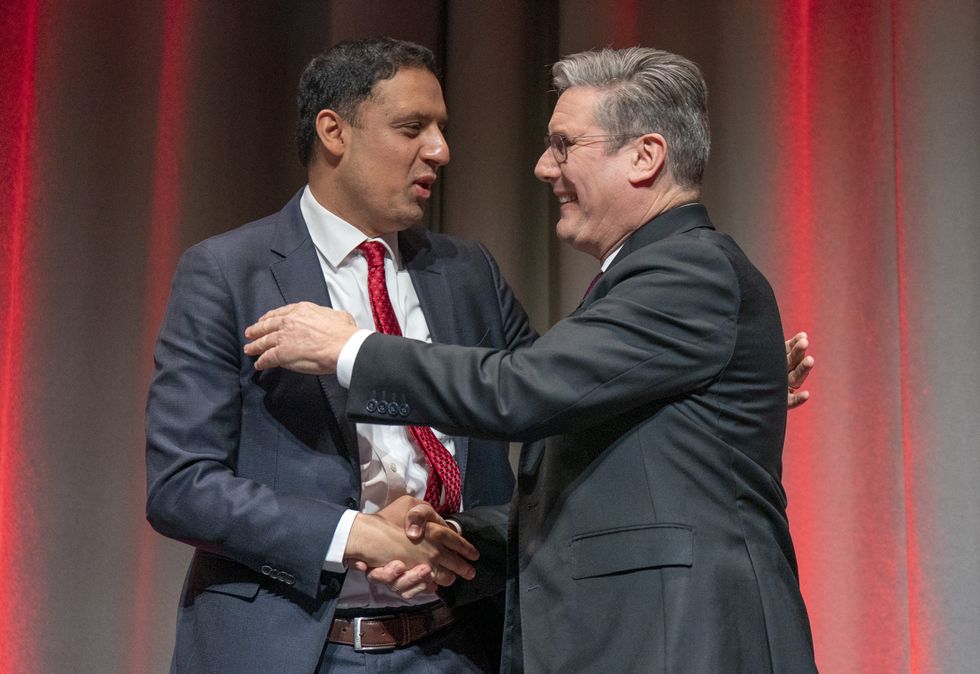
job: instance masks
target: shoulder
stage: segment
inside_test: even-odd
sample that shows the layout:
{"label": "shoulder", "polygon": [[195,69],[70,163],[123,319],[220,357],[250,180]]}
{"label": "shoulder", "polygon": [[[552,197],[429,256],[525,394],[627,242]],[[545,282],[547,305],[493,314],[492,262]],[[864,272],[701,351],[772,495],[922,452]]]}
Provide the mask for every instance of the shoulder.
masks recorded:
{"label": "shoulder", "polygon": [[729,237],[709,228],[700,228],[669,236],[632,251],[609,270],[610,275],[630,277],[639,275],[665,277],[677,277],[686,283],[694,285],[731,285],[738,281],[733,263],[731,247],[737,248]]}
{"label": "shoulder", "polygon": [[451,235],[429,231],[423,228],[412,228],[401,232],[400,237],[400,244],[412,250],[426,251],[440,256],[466,254],[479,254],[485,248],[478,242]]}
{"label": "shoulder", "polygon": [[403,256],[414,261],[415,266],[441,268],[470,267],[472,270],[473,265],[488,266],[496,271],[496,263],[489,251],[479,242],[445,234],[432,232],[418,227],[401,232],[399,240]]}
{"label": "shoulder", "polygon": [[205,249],[216,255],[232,253],[244,249],[249,249],[261,246],[268,249],[280,215],[277,213],[258,219],[224,232],[209,237],[191,246],[188,251],[196,249]]}
{"label": "shoulder", "polygon": [[285,247],[295,248],[297,242],[308,237],[303,226],[302,236],[290,234],[298,228],[290,224],[291,220],[288,205],[283,210],[209,237],[190,246],[181,256],[181,265],[195,261],[213,264],[224,269],[237,269],[248,268],[255,264],[267,265],[277,257],[270,252],[275,248],[283,248],[283,240],[288,240]]}

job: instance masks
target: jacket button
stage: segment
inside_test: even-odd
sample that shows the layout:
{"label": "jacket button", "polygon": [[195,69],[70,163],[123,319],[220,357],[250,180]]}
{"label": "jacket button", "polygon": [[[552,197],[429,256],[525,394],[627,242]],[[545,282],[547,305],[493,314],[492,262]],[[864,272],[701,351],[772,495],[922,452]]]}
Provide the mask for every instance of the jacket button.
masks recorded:
{"label": "jacket button", "polygon": [[387,411],[389,416],[398,416],[399,412],[399,407],[397,403],[389,402],[387,407]]}
{"label": "jacket button", "polygon": [[373,398],[367,401],[365,405],[366,411],[369,413],[374,413],[377,409],[378,402]]}
{"label": "jacket button", "polygon": [[263,575],[267,575],[267,576],[271,574],[273,570],[269,565],[263,565],[260,569],[260,570]]}
{"label": "jacket button", "polygon": [[294,576],[290,575],[292,574],[287,574],[289,573],[285,574],[285,578],[283,580],[284,583],[290,586],[294,585],[296,581]]}
{"label": "jacket button", "polygon": [[359,509],[357,500],[352,497],[345,499],[345,507],[352,510]]}
{"label": "jacket button", "polygon": [[410,410],[410,406],[406,403],[402,403],[399,407],[398,411],[400,416],[405,417],[409,416]]}
{"label": "jacket button", "polygon": [[338,594],[340,588],[340,584],[335,578],[331,578],[327,583],[324,590],[327,595],[332,596]]}

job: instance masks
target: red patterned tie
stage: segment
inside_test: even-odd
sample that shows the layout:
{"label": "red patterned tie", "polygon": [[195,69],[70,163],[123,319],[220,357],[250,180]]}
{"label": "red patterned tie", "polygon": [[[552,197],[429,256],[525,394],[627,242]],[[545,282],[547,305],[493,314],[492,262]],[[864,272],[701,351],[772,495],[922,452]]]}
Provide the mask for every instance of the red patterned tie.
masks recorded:
{"label": "red patterned tie", "polygon": [[[458,512],[460,506],[461,480],[459,468],[451,454],[437,438],[429,427],[410,426],[408,430],[420,448],[431,468],[424,498],[441,514]],[[386,284],[384,265],[385,248],[380,242],[366,241],[357,247],[368,263],[368,287],[372,312],[377,330],[385,334],[401,336],[402,333],[391,303]],[[440,502],[440,494],[444,491],[444,501]]]}

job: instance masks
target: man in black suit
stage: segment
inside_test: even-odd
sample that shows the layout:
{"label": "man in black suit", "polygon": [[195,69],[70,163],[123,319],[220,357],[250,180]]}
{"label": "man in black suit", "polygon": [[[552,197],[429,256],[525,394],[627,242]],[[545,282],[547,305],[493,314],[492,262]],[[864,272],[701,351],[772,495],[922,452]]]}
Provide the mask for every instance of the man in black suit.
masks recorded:
{"label": "man in black suit", "polygon": [[[649,48],[577,53],[554,65],[554,80],[560,95],[549,125],[548,145],[536,166],[536,176],[550,184],[561,205],[558,237],[601,261],[602,273],[577,309],[526,349],[500,350],[434,345],[356,330],[343,314],[294,305],[269,312],[246,332],[260,371],[274,366],[329,373],[339,364],[342,384],[349,386],[347,410],[351,418],[378,423],[428,423],[453,432],[535,441],[523,450],[509,527],[508,596],[504,671],[711,672],[814,672],[810,627],[800,591],[780,478],[787,381],[778,309],[768,282],[731,239],[715,230],[698,198],[709,145],[705,84],[697,66],[684,58]],[[454,517],[473,541],[500,533],[477,508]],[[393,404],[405,407],[406,417],[395,419],[378,412]]]}
{"label": "man in black suit", "polygon": [[[408,542],[402,526],[404,508],[417,503],[433,484],[429,458],[406,429],[351,421],[345,413],[346,393],[333,376],[312,376],[285,371],[257,372],[242,352],[244,328],[274,306],[305,301],[350,311],[363,327],[375,327],[374,264],[366,255],[373,249],[386,300],[404,334],[424,341],[513,349],[530,343],[535,333],[484,247],[415,228],[449,150],[442,132],[447,115],[430,50],[411,43],[382,39],[341,44],[310,62],[299,85],[299,149],[309,182],[280,212],[198,244],[181,256],[157,346],[146,416],[148,489],[147,518],[160,533],[196,546],[181,597],[172,672],[285,673],[393,671],[496,672],[501,622],[485,621],[504,586],[459,582],[474,602],[461,608],[445,606],[431,590],[473,572],[464,558],[476,553],[463,539],[441,526],[424,546]],[[431,499],[445,512],[510,501],[514,483],[504,442],[425,434],[449,460]],[[395,558],[434,576],[412,600],[368,583],[363,574],[347,566],[378,566]]]}

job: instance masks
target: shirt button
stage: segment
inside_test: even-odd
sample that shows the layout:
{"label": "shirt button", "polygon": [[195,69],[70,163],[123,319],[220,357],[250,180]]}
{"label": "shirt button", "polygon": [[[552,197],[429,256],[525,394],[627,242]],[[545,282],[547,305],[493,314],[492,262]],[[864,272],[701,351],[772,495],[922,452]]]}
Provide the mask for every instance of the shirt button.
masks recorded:
{"label": "shirt button", "polygon": [[390,472],[397,474],[398,472],[398,468],[396,464],[392,463],[390,465],[389,463],[389,468]]}

